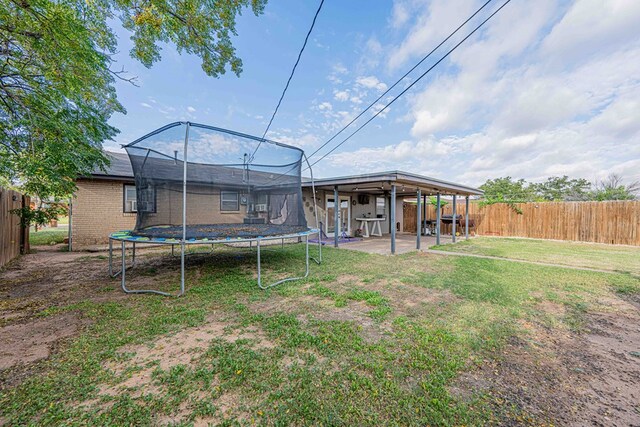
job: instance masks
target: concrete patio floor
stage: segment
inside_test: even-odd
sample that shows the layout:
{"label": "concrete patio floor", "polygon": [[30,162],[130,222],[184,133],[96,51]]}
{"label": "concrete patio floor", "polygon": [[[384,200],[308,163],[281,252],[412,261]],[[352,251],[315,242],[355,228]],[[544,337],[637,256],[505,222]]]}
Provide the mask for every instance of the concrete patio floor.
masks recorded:
{"label": "concrete patio floor", "polygon": [[[378,254],[387,255],[391,255],[390,240],[390,235],[385,235],[382,237],[374,237],[364,238],[363,240],[340,244],[338,248]],[[408,233],[398,233],[396,236],[396,254],[402,254],[416,250],[416,235]],[[436,244],[436,240],[435,236],[421,236],[421,250],[425,250]],[[441,235],[441,244],[452,243],[452,235]],[[457,236],[456,241],[464,240],[464,236]]]}

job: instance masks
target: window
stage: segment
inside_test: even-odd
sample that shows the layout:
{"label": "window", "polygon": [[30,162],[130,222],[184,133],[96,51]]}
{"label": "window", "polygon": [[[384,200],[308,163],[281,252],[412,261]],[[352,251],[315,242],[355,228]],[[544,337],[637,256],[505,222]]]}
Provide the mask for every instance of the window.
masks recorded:
{"label": "window", "polygon": [[138,202],[137,211],[139,212],[143,212],[156,213],[156,196],[155,187],[150,185],[146,185],[137,189]]}
{"label": "window", "polygon": [[136,187],[133,185],[124,185],[124,201],[123,212],[130,213],[137,212],[137,204]]}
{"label": "window", "polygon": [[254,211],[259,212],[267,212],[268,208],[268,198],[267,193],[258,193],[253,195],[253,207]]}
{"label": "window", "polygon": [[376,216],[379,217],[383,217],[385,214],[385,198],[383,197],[376,197]]}
{"label": "window", "polygon": [[123,212],[127,213],[146,212],[150,212],[154,213],[156,210],[156,205],[155,188],[151,186],[147,186],[139,189],[139,192],[135,185],[124,185],[124,201]]}
{"label": "window", "polygon": [[221,211],[239,211],[239,195],[237,192],[221,191],[221,208],[220,206]]}

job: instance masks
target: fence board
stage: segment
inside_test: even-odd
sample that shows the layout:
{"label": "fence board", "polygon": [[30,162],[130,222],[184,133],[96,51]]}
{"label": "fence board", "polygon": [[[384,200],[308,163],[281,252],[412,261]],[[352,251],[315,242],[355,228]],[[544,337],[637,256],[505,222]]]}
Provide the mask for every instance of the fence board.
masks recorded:
{"label": "fence board", "polygon": [[[469,216],[475,223],[475,232],[480,235],[520,237],[632,245],[640,246],[640,201],[609,201],[605,202],[548,202],[515,204],[522,212],[521,216],[509,205],[497,204],[482,207],[477,203],[470,203]],[[404,231],[412,232],[416,230],[415,205],[405,204]],[[435,207],[428,205],[426,219],[436,219]],[[450,203],[443,207],[443,215],[452,215],[452,207]],[[464,217],[465,211],[464,203],[459,203],[456,211]]]}
{"label": "fence board", "polygon": [[24,250],[28,250],[28,229],[24,230],[21,228],[19,217],[9,212],[13,209],[18,209],[22,207],[24,203],[29,203],[29,199],[25,197],[21,194],[11,190],[6,190],[0,187],[0,268],[16,257],[21,254],[21,242],[25,244]]}

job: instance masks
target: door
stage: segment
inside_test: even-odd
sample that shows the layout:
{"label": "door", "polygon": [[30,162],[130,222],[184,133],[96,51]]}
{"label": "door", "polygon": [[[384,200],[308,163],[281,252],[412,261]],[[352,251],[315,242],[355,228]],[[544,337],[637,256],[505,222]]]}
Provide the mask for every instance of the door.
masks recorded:
{"label": "door", "polygon": [[[350,226],[351,220],[351,205],[349,196],[339,196],[339,209],[338,214],[340,227],[338,227],[338,232],[344,232],[349,236],[351,232]],[[325,223],[325,232],[327,236],[333,237],[336,229],[335,224],[335,198],[332,196],[326,196],[326,209],[327,217]]]}

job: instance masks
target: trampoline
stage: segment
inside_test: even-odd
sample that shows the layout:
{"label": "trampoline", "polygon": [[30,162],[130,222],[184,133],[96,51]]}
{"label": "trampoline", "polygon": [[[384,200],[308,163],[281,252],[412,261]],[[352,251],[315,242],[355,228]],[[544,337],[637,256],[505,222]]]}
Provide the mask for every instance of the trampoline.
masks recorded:
{"label": "trampoline", "polygon": [[[176,122],[152,132],[124,146],[129,156],[135,180],[135,199],[125,197],[125,207],[136,213],[136,225],[134,229],[112,233],[109,237],[109,274],[113,277],[120,275],[122,290],[127,293],[149,293],[181,296],[185,291],[185,248],[189,245],[211,245],[212,249],[217,244],[248,244],[251,249],[255,243],[257,267],[257,284],[262,290],[284,282],[306,278],[309,273],[309,259],[321,264],[321,246],[318,242],[318,257],[309,257],[309,236],[319,234],[315,188],[311,172],[313,207],[311,221],[315,222],[315,228],[309,228],[302,200],[301,169],[303,159],[311,171],[309,163],[303,151],[296,147],[216,127],[188,122]],[[170,245],[174,254],[176,246],[180,248],[181,268],[180,290],[175,294],[153,289],[128,289],[126,272],[136,265],[136,247],[140,245]],[[300,277],[288,277],[266,285],[262,284],[261,267],[261,245],[274,240],[305,244],[305,274]],[[121,269],[115,272],[113,267],[114,241],[120,247]],[[126,262],[126,250],[132,248],[132,260],[129,266]]]}
{"label": "trampoline", "polygon": [[[290,225],[256,224],[197,224],[186,226],[186,238],[200,240],[217,240],[231,238],[252,238],[292,234],[307,231],[307,227]],[[147,228],[132,232],[133,236],[156,238],[182,238],[183,230],[181,226],[157,226]]]}

